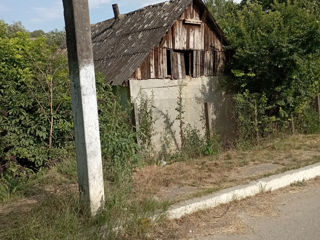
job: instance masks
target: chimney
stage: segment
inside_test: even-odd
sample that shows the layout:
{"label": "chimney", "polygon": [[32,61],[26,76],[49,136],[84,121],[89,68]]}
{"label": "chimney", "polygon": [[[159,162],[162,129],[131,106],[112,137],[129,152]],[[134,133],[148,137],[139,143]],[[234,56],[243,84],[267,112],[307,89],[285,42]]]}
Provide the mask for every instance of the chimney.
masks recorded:
{"label": "chimney", "polygon": [[119,19],[120,14],[118,4],[113,4],[112,6],[113,8],[115,19]]}

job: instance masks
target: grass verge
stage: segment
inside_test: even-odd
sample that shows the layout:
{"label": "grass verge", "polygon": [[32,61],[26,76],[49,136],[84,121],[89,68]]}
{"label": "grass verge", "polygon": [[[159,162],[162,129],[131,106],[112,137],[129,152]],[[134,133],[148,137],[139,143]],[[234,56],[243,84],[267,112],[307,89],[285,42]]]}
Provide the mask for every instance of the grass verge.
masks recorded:
{"label": "grass verge", "polygon": [[19,189],[5,201],[0,202],[0,239],[100,239],[143,239],[150,228],[157,222],[161,220],[160,217],[153,222],[149,219],[157,213],[164,212],[169,205],[165,202],[159,202],[150,198],[137,199],[127,186],[114,185],[109,182],[105,182],[106,188],[106,203],[105,208],[96,218],[90,218],[80,201],[76,181],[76,166],[73,159],[69,159],[49,170],[41,172],[35,177],[19,187]]}

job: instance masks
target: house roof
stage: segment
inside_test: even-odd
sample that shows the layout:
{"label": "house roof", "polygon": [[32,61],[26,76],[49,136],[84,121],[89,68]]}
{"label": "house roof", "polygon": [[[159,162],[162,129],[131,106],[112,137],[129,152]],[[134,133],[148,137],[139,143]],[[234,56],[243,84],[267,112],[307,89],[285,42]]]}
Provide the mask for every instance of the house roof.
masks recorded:
{"label": "house roof", "polygon": [[[153,48],[160,43],[162,38],[173,25],[187,7],[191,4],[193,0],[173,0],[153,5],[122,15],[117,19],[114,18],[92,25],[92,38],[94,58],[95,67],[96,71],[104,73],[107,77],[107,81],[113,85],[122,85],[125,81],[129,79],[136,70],[143,62]],[[223,33],[216,23],[210,13],[209,17],[215,26],[218,34],[226,42]],[[196,0],[204,7],[204,3],[200,0]]]}

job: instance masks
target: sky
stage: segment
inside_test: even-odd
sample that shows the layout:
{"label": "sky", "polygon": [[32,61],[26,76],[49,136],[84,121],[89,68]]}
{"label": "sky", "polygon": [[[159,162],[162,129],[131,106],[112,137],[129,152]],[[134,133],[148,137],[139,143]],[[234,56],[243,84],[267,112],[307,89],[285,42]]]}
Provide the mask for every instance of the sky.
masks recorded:
{"label": "sky", "polygon": [[[64,30],[64,24],[62,0],[0,0],[0,19],[5,21],[6,23],[11,24],[15,22],[21,21],[23,26],[30,31],[41,29],[46,32],[51,31],[56,29],[60,30]],[[91,23],[99,22],[113,17],[112,3],[116,3],[119,5],[120,13],[125,13],[130,12],[145,6],[164,1],[165,0],[89,0],[90,15]]]}

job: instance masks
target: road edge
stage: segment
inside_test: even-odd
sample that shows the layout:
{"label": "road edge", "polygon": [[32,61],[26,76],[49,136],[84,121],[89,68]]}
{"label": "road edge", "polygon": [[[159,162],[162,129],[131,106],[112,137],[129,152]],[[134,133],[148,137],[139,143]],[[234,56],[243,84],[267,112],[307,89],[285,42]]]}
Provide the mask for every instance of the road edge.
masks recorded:
{"label": "road edge", "polygon": [[175,204],[169,208],[166,214],[169,219],[177,219],[189,214],[199,211],[215,207],[219,205],[224,204],[231,202],[235,200],[239,200],[256,195],[261,192],[272,191],[289,186],[290,185],[297,182],[306,181],[320,176],[320,163],[316,163],[302,168],[288,171],[281,174],[274,175],[251,182],[247,184],[225,189],[202,197],[192,199]]}

